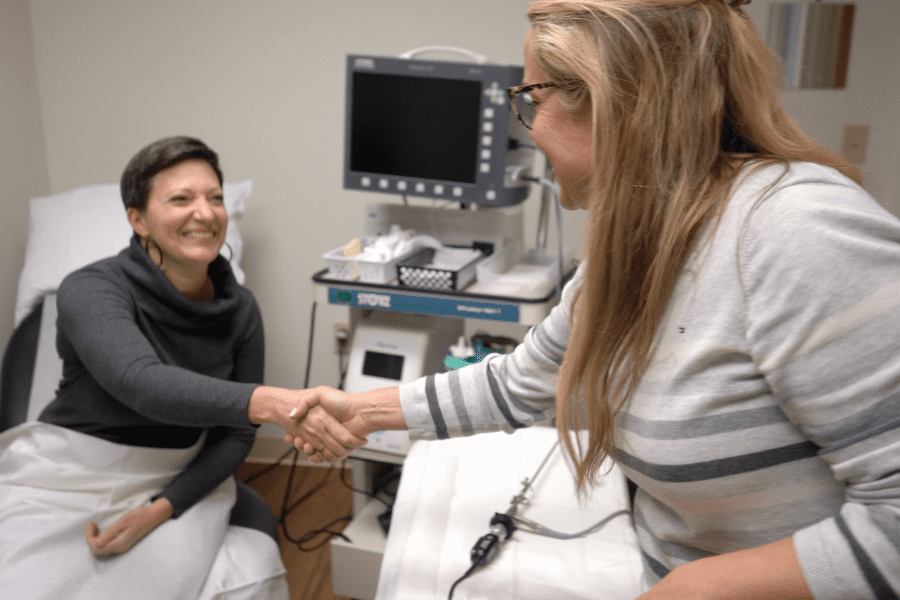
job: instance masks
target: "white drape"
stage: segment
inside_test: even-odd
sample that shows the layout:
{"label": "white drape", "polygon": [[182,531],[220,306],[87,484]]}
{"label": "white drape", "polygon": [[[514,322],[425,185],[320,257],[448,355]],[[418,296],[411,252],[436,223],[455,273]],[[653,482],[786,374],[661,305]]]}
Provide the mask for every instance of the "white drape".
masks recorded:
{"label": "white drape", "polygon": [[134,600],[287,598],[287,587],[278,547],[270,537],[258,531],[227,524],[235,496],[235,482],[230,478],[178,518],[163,523],[124,554],[107,557],[93,556],[84,536],[88,521],[96,521],[102,530],[116,521],[124,513],[145,504],[195,456],[200,444],[188,449],[166,449],[125,446],[52,425],[30,421],[0,435],[0,597],[57,600],[61,598],[99,600],[128,598]]}

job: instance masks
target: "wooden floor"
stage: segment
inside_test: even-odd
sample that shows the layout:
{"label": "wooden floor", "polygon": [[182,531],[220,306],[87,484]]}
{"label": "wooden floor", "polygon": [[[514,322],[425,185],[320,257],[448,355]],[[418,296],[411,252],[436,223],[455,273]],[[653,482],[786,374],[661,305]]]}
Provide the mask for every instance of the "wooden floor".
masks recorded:
{"label": "wooden floor", "polygon": [[[340,518],[349,516],[352,511],[351,473],[349,469],[303,466],[296,466],[291,480],[291,465],[278,465],[261,474],[266,465],[246,463],[236,472],[236,479],[245,482],[264,496],[277,516],[282,514],[283,506],[290,508],[284,521],[285,527],[280,530],[282,559],[287,569],[291,600],[349,600],[333,593],[332,588],[329,534],[311,534],[322,529]],[[348,522],[342,521],[327,528],[340,532]],[[290,480],[291,489],[286,501],[285,494]],[[299,541],[305,536],[310,536],[309,540]]]}

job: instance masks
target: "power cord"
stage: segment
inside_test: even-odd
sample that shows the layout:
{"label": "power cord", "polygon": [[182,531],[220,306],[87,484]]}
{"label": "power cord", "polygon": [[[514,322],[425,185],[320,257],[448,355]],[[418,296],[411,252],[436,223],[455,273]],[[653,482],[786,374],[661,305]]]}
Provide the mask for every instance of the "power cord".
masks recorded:
{"label": "power cord", "polygon": [[[401,474],[399,468],[391,468],[375,477],[373,484],[373,491],[371,492],[353,487],[349,482],[342,478],[341,480],[344,485],[353,492],[362,494],[385,505],[389,512],[393,510],[393,501],[396,497],[397,490],[390,491],[389,487],[392,483],[399,482]],[[383,495],[388,497],[391,501],[386,500]],[[359,460],[368,460],[366,459],[356,458]],[[374,462],[378,463],[378,461],[369,461]]]}
{"label": "power cord", "polygon": [[[293,453],[293,457],[288,474],[288,478],[279,513],[277,519],[279,529],[286,540],[296,545],[300,551],[307,552],[316,550],[321,547],[335,537],[340,537],[349,542],[348,538],[342,534],[342,530],[335,530],[331,528],[341,522],[348,522],[352,519],[352,515],[346,515],[332,521],[320,529],[316,529],[295,537],[288,529],[287,520],[288,515],[299,506],[322,489],[332,476],[337,468],[341,469],[340,481],[349,487],[343,474],[344,468],[343,462],[339,465],[331,465],[322,481],[298,499],[291,502],[290,496],[293,491],[299,453],[295,448],[291,448],[277,460],[250,476],[244,479],[244,483],[249,483],[271,472],[284,460]],[[312,546],[305,545],[322,534],[328,534],[322,542]]]}

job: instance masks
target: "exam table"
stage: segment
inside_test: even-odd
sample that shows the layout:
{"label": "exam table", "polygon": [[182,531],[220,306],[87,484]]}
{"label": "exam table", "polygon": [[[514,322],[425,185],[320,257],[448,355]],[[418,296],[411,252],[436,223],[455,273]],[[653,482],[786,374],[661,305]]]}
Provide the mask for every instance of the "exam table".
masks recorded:
{"label": "exam table", "polygon": [[[523,478],[531,478],[559,437],[555,428],[536,426],[509,434],[501,432],[448,440],[415,442],[405,460],[378,582],[377,600],[445,600],[452,586],[470,567],[470,549],[488,530],[492,515],[507,511],[512,497],[520,492]],[[640,595],[643,565],[630,513],[611,518],[599,531],[578,539],[561,540],[517,530],[501,547],[495,558],[455,586],[453,600],[511,598],[519,600],[578,599],[631,600]],[[583,503],[578,502],[571,469],[557,447],[538,474],[528,495],[529,503],[519,510],[520,515],[558,532],[569,533],[583,531],[609,515],[631,508],[624,474],[616,467],[601,469],[600,481]]]}

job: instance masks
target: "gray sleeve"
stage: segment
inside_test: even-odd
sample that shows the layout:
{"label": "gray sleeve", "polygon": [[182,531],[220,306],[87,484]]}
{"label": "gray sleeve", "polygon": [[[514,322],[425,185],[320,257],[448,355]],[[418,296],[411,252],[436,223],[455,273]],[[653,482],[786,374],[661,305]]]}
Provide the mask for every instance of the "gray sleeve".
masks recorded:
{"label": "gray sleeve", "polygon": [[123,404],[141,415],[164,424],[198,427],[222,425],[237,427],[247,426],[247,402],[258,383],[237,383],[199,374],[177,366],[164,364],[135,321],[132,301],[127,291],[110,278],[92,270],[80,270],[67,277],[60,286],[58,297],[58,328],[75,348],[84,367],[104,390]]}
{"label": "gray sleeve", "polygon": [[793,539],[804,574],[816,600],[859,598],[896,598],[900,593],[900,222],[851,182],[820,173],[819,178],[796,179],[759,205],[748,220],[740,246],[740,264],[747,300],[746,328],[753,355],[786,416],[820,449],[818,455],[845,486],[845,501],[835,516],[796,532]]}
{"label": "gray sleeve", "polygon": [[579,285],[584,270],[580,267],[573,278],[564,288],[561,302],[553,308],[546,319],[529,330],[522,344],[508,355],[491,354],[480,363],[445,373],[429,376],[400,386],[400,402],[412,438],[439,439],[498,430],[510,431],[531,425],[554,416],[556,408],[556,390],[558,374],[569,338],[570,326],[569,308],[575,288]]}

